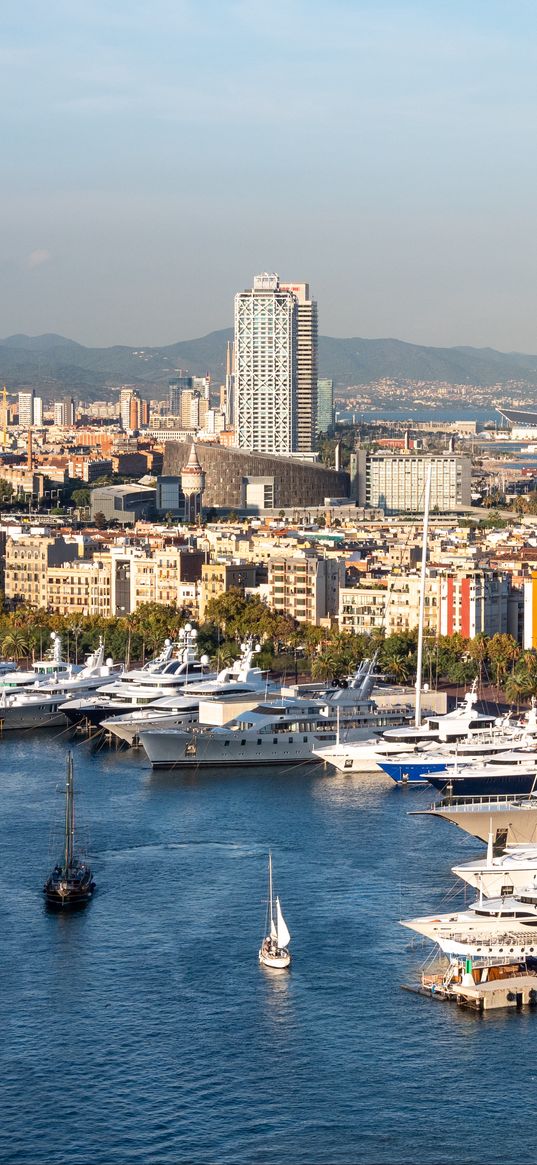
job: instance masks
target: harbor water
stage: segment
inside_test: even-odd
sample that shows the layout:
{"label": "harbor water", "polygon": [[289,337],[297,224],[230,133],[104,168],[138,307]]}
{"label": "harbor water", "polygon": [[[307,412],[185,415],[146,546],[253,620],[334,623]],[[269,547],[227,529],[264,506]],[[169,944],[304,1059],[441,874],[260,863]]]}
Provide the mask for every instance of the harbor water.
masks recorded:
{"label": "harbor water", "polygon": [[[416,945],[397,919],[444,908],[454,881],[449,868],[484,848],[443,821],[408,814],[432,798],[425,790],[400,790],[374,778],[338,775],[322,768],[151,773],[143,753],[98,750],[75,738],[76,819],[88,842],[98,892],[85,911],[69,915],[47,912],[40,893],[44,878],[58,854],[51,845],[51,826],[60,837],[67,740],[63,734],[37,732],[0,739],[0,871],[2,1040],[0,1054],[0,1162],[51,1165],[157,1163],[370,1163],[384,1165],[537,1161],[533,1114],[536,1085],[537,1012],[474,1014],[400,990],[402,982],[416,982],[429,947]],[[270,972],[259,967],[257,954],[265,920],[267,852],[272,848],[276,885],[293,938],[291,972]]]}

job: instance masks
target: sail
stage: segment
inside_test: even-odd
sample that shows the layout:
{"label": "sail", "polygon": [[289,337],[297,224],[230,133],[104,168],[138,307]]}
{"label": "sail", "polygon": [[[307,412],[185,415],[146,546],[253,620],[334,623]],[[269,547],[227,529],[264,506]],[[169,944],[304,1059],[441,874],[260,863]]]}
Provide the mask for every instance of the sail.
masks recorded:
{"label": "sail", "polygon": [[278,896],[276,899],[276,919],[277,937],[278,947],[286,947],[290,940],[291,936],[284,919],[281,908]]}
{"label": "sail", "polygon": [[275,924],[273,919],[271,919],[270,924],[270,937],[274,942],[278,943],[278,936]]}

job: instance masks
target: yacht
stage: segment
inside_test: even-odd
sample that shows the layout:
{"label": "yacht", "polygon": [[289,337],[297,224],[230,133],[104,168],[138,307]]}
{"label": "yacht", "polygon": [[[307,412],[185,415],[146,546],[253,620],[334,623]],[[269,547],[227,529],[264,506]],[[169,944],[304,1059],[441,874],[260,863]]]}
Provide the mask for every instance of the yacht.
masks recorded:
{"label": "yacht", "polygon": [[421,760],[413,754],[381,761],[380,766],[385,773],[398,784],[430,784],[448,796],[465,796],[514,793],[526,794],[533,791],[533,780],[537,771],[537,753],[533,742],[530,748],[524,739],[509,738],[500,733],[495,739],[470,741],[466,747],[445,746],[444,750],[439,749]]}
{"label": "yacht", "polygon": [[252,639],[241,644],[240,656],[232,665],[221,670],[215,678],[203,680],[195,679],[173,695],[164,697],[120,715],[106,718],[101,721],[102,728],[130,746],[138,744],[141,729],[158,728],[177,728],[186,729],[199,723],[200,702],[208,700],[229,700],[234,702],[242,697],[251,697],[254,704],[269,691],[266,672],[253,665],[253,660],[261,649],[259,644],[254,646]]}
{"label": "yacht", "polygon": [[387,739],[386,735],[380,739],[372,738],[363,742],[345,741],[318,751],[319,758],[331,764],[341,772],[360,772],[365,773],[382,772],[398,783],[427,783],[427,774],[444,771],[457,764],[461,767],[492,756],[496,753],[505,751],[513,738],[500,734],[499,729],[496,735],[489,732],[473,737],[467,741],[439,744],[433,741],[417,743],[413,752],[408,752],[408,743]]}
{"label": "yacht", "polygon": [[66,702],[79,698],[82,692],[87,700],[89,693],[95,692],[106,680],[119,673],[119,668],[109,659],[104,659],[104,644],[101,638],[98,649],[87,657],[84,665],[49,674],[33,684],[13,689],[4,688],[0,694],[0,727],[2,731],[66,725],[67,721],[64,709]]}
{"label": "yacht", "polygon": [[451,958],[459,956],[490,958],[512,956],[513,960],[537,958],[537,885],[530,885],[519,891],[517,896],[510,894],[500,897],[488,899],[481,897],[467,909],[451,913],[425,916],[403,921],[402,925],[438,944],[442,951]]}
{"label": "yacht", "polygon": [[370,735],[373,723],[381,726],[408,713],[408,709],[394,708],[378,709],[363,683],[357,688],[351,686],[327,690],[324,694],[310,697],[281,694],[281,699],[268,699],[234,717],[224,726],[205,726],[201,724],[190,732],[172,728],[149,728],[141,730],[139,737],[153,767],[237,765],[319,763],[315,751],[324,745],[335,743],[342,729],[352,739],[364,739]]}
{"label": "yacht", "polygon": [[481,713],[475,710],[477,681],[473,683],[471,691],[467,692],[461,705],[447,714],[426,717],[422,725],[404,726],[388,730],[384,734],[384,740],[399,743],[406,742],[410,748],[429,742],[441,742],[452,743],[465,740],[475,735],[498,727],[506,728],[509,722],[507,717],[500,718],[493,715]]}
{"label": "yacht", "polygon": [[125,672],[111,684],[101,686],[92,698],[68,701],[62,709],[71,724],[100,725],[105,718],[126,713],[138,707],[154,703],[157,699],[182,691],[186,685],[208,674],[208,657],[197,658],[196,632],[188,623],[180,633],[178,643],[174,644],[170,639],[166,639],[163,651],[154,659],[142,667]]}
{"label": "yacht", "polygon": [[495,852],[491,836],[486,856],[476,860],[453,867],[452,871],[457,877],[483,894],[486,898],[505,897],[510,894],[515,895],[529,885],[537,886],[537,845],[508,845],[502,853]]}
{"label": "yacht", "polygon": [[499,850],[504,848],[506,844],[537,844],[537,797],[498,796],[492,797],[470,797],[439,802],[426,809],[414,811],[418,815],[424,815],[444,819],[458,826],[461,830],[486,842],[491,831],[495,840],[495,845]]}
{"label": "yacht", "polygon": [[0,693],[20,691],[26,688],[35,687],[47,680],[73,676],[81,669],[81,665],[73,665],[63,659],[62,652],[62,641],[60,635],[55,632],[51,632],[51,649],[48,655],[41,659],[34,662],[30,669],[18,669],[16,665],[11,666],[7,665],[0,675]]}

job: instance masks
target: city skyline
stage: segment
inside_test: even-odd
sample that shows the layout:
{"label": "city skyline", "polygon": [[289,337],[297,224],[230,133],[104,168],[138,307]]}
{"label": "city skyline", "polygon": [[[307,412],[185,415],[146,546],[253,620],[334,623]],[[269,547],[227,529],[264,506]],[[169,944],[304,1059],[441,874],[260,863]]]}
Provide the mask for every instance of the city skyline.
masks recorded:
{"label": "city skyline", "polygon": [[56,0],[45,10],[33,0],[8,20],[2,56],[0,123],[3,133],[1,334],[57,332],[93,346],[140,343],[157,346],[206,333],[230,324],[232,296],[251,270],[307,271],[322,311],[324,335],[394,337],[418,344],[490,346],[503,351],[536,351],[533,210],[537,166],[531,146],[535,82],[537,11],[526,1],[430,6],[425,0],[275,3],[266,11],[255,3],[157,0],[150,16],[140,4],[94,2],[84,11]]}

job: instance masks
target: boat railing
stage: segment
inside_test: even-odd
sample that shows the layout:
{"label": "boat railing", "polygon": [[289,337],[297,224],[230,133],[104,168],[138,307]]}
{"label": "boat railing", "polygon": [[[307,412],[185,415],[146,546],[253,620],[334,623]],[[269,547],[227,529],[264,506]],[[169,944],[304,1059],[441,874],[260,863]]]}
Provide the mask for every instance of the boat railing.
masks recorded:
{"label": "boat railing", "polygon": [[485,807],[491,810],[495,807],[510,806],[525,808],[537,808],[537,797],[529,795],[498,794],[493,797],[485,796],[452,797],[439,802],[432,802],[427,812],[441,814],[446,808],[450,810],[460,808],[469,812],[481,810]]}

